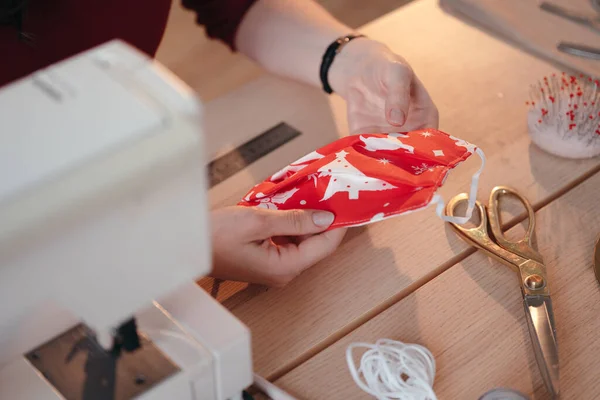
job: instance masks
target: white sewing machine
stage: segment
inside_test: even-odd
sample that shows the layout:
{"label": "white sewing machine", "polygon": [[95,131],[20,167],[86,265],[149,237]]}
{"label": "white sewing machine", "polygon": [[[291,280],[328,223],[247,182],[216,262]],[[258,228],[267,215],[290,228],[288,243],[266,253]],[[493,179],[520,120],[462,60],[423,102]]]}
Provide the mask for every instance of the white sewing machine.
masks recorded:
{"label": "white sewing machine", "polygon": [[[114,41],[55,65],[0,89],[0,399],[204,399],[217,400],[242,399],[242,392],[253,380],[249,330],[193,281],[210,272],[211,259],[201,106],[189,89],[164,68],[123,43]],[[137,322],[137,331],[129,330]]]}

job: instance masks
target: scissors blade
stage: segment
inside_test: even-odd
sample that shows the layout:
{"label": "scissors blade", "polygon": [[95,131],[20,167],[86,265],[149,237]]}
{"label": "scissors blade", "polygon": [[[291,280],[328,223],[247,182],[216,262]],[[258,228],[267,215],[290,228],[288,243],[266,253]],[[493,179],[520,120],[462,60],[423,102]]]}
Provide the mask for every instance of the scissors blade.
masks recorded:
{"label": "scissors blade", "polygon": [[526,313],[529,331],[534,349],[536,360],[545,384],[548,390],[554,398],[558,398],[559,392],[559,373],[558,350],[554,317],[551,298],[548,296],[533,295],[524,297],[524,305]]}
{"label": "scissors blade", "polygon": [[571,21],[588,27],[596,31],[596,32],[600,32],[600,23],[595,19],[583,14],[567,9],[555,4],[543,1],[540,5],[540,8],[545,11],[564,18]]}
{"label": "scissors blade", "polygon": [[585,58],[600,60],[600,48],[595,48],[588,46],[573,43],[561,42],[557,45],[557,49],[565,53]]}

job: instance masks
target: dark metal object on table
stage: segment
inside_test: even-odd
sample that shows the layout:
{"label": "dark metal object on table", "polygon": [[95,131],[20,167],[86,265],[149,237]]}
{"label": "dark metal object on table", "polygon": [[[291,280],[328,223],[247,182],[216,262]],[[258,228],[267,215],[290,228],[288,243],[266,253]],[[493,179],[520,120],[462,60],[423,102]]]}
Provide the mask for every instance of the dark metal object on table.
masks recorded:
{"label": "dark metal object on table", "polygon": [[232,176],[254,162],[300,135],[300,132],[286,123],[281,123],[211,162],[208,167],[209,181],[210,188]]}
{"label": "dark metal object on table", "polygon": [[[481,250],[488,255],[504,264],[509,266],[518,272],[527,323],[532,345],[539,370],[548,391],[553,398],[559,398],[559,371],[558,348],[554,315],[546,271],[542,256],[533,248],[532,243],[535,227],[535,213],[529,202],[516,191],[508,187],[498,186],[491,191],[487,208],[476,200],[476,207],[480,215],[480,224],[472,229],[456,224],[451,224],[463,240]],[[518,241],[512,241],[506,238],[502,230],[500,217],[501,213],[500,195],[509,195],[519,200],[525,207],[529,221],[529,225],[524,237]],[[455,209],[459,204],[468,200],[468,194],[460,194],[449,201],[445,214],[455,217]]]}
{"label": "dark metal object on table", "polygon": [[179,371],[178,367],[147,339],[140,337],[140,348],[133,352],[122,352],[118,355],[107,351],[98,344],[91,330],[84,325],[78,325],[30,352],[26,357],[29,361],[66,400],[121,400],[130,399],[140,395]]}
{"label": "dark metal object on table", "polygon": [[590,16],[574,11],[570,10],[558,5],[544,1],[540,4],[540,8],[545,11],[564,18],[589,28],[595,32],[600,34],[600,16]]}
{"label": "dark metal object on table", "polygon": [[558,50],[568,54],[574,55],[579,57],[592,59],[596,60],[600,60],[600,48],[596,48],[584,45],[566,42],[560,42],[557,46]]}

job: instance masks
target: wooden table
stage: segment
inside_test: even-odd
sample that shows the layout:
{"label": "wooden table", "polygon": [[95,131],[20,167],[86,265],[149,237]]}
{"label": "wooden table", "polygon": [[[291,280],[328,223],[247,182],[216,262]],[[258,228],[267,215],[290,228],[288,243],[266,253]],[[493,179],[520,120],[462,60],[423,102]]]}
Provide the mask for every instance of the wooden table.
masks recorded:
{"label": "wooden table", "polygon": [[[516,276],[510,269],[491,261],[465,244],[430,209],[351,230],[338,251],[279,291],[239,283],[204,280],[200,282],[252,330],[255,371],[302,399],[351,399],[368,398],[351,380],[344,358],[345,347],[352,341],[373,341],[383,337],[425,345],[432,351],[439,365],[434,388],[441,399],[475,399],[489,389],[501,386],[514,388],[540,399],[546,396],[529,344]],[[600,394],[599,374],[593,367],[600,356],[600,342],[594,335],[599,324],[600,295],[591,267],[593,243],[600,231],[600,210],[596,206],[600,191],[600,159],[577,161],[555,158],[532,145],[527,134],[526,117],[529,85],[556,69],[439,11],[434,0],[420,0],[378,20],[361,30],[369,36],[383,41],[408,60],[428,88],[440,110],[442,130],[481,146],[487,155],[487,166],[481,178],[480,195],[483,200],[495,185],[512,185],[528,198],[537,212],[539,250],[544,256],[552,280],[559,337],[564,398],[598,398]],[[211,157],[217,156],[284,120],[304,134],[210,190],[212,207],[235,203],[248,189],[284,165],[347,133],[345,105],[337,96],[327,97],[319,90],[265,75],[245,86],[208,104],[206,113]],[[452,173],[441,193],[447,198],[467,189],[471,175],[479,166],[475,157]]]}

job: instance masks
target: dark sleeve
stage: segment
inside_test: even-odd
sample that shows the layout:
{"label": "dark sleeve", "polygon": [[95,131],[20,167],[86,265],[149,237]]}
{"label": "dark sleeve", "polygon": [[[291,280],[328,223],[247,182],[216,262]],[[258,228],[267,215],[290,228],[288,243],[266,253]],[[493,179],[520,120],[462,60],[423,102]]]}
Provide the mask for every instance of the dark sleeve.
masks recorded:
{"label": "dark sleeve", "polygon": [[185,9],[192,10],[196,15],[196,22],[205,27],[208,37],[219,40],[228,45],[231,50],[236,51],[235,38],[238,28],[246,13],[257,0],[182,0],[182,4]]}

